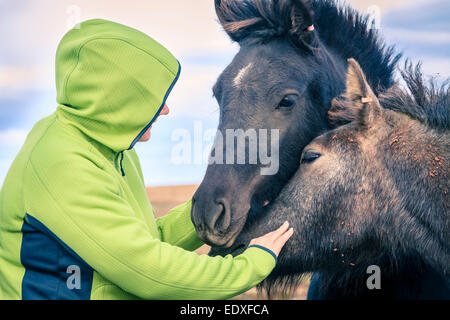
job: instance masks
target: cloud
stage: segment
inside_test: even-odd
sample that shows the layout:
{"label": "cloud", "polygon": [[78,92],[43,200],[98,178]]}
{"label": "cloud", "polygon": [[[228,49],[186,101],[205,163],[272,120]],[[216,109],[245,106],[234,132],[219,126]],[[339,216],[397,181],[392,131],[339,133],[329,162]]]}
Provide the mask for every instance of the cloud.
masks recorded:
{"label": "cloud", "polygon": [[8,97],[14,97],[21,94],[25,91],[30,90],[39,90],[54,89],[54,80],[53,66],[33,65],[32,66],[16,65],[10,66],[6,65],[2,66],[0,64],[0,98],[4,99]]}
{"label": "cloud", "polygon": [[450,14],[450,2],[443,0],[423,1],[416,1],[390,10],[382,17],[383,34],[389,44],[394,44],[397,48],[403,52],[405,58],[409,58],[413,61],[422,61],[424,70],[426,74],[434,75],[438,74],[443,77],[450,77],[450,60],[448,54],[450,51],[450,22],[448,18]]}
{"label": "cloud", "polygon": [[16,128],[31,129],[34,123],[40,119],[50,114],[55,110],[57,105],[54,90],[24,90],[13,95],[8,95],[5,97],[0,97],[0,130],[3,131],[7,129]]}
{"label": "cloud", "polygon": [[[19,0],[17,1],[0,2],[0,31],[5,50],[0,50],[0,128],[8,127],[9,121],[19,123],[18,114],[30,116],[28,112],[32,109],[35,122],[47,114],[48,106],[44,106],[44,111],[40,115],[33,108],[43,108],[33,102],[38,98],[35,93],[45,91],[47,96],[52,89],[54,98],[56,94],[54,82],[54,59],[58,42],[76,20],[85,20],[93,18],[103,18],[129,25],[149,34],[172,51],[182,63],[182,76],[170,97],[169,101],[180,115],[196,113],[202,116],[215,111],[217,106],[212,98],[211,88],[221,71],[231,60],[238,47],[232,43],[217,22],[212,1],[207,0],[185,1],[178,0],[152,1],[130,0],[125,2],[113,2],[105,0],[90,1],[86,0],[32,1]],[[79,16],[74,19],[72,10],[74,3],[79,10]],[[54,100],[46,99],[53,108]]]}
{"label": "cloud", "polygon": [[9,129],[5,131],[0,131],[0,148],[9,147],[13,147],[20,146],[24,143],[26,138],[28,134],[28,130],[18,129]]}
{"label": "cloud", "polygon": [[386,13],[383,19],[385,25],[390,28],[409,30],[411,33],[427,31],[432,32],[449,32],[450,28],[450,22],[449,18],[450,12],[450,2],[447,0],[429,0],[425,1],[414,2],[394,9]]}
{"label": "cloud", "polygon": [[405,42],[413,42],[417,44],[422,44],[425,46],[446,46],[450,45],[450,30],[449,32],[437,30],[438,31],[432,32],[422,31],[412,32],[406,29],[396,28],[390,29],[389,27],[388,32],[388,37],[400,39]]}
{"label": "cloud", "polygon": [[[0,12],[0,26],[5,27],[0,30],[8,30],[21,35],[21,37],[14,37],[5,35],[9,43],[13,45],[12,49],[25,49],[25,46],[34,47],[34,51],[18,52],[22,59],[26,58],[35,61],[36,57],[44,60],[49,53],[56,51],[57,43],[68,30],[77,22],[95,18],[101,18],[111,20],[131,26],[143,31],[164,44],[177,55],[183,55],[190,52],[228,51],[230,42],[217,22],[214,10],[214,2],[207,0],[187,1],[177,0],[153,1],[131,0],[124,2],[112,2],[108,0],[98,0],[94,1],[86,0],[61,0],[55,1],[51,0],[29,1],[9,1]],[[74,13],[73,7],[78,8]]]}
{"label": "cloud", "polygon": [[413,57],[417,57],[425,61],[426,64],[434,62],[433,59],[448,59],[450,50],[450,32],[439,31],[435,32],[420,31],[414,32],[404,29],[385,29],[385,37],[389,43],[395,44],[398,48],[404,52],[405,56]]}
{"label": "cloud", "polygon": [[363,13],[367,12],[368,8],[375,5],[379,7],[381,11],[381,13],[385,13],[386,11],[391,10],[395,8],[413,4],[417,2],[423,1],[425,0],[394,0],[396,1],[388,0],[348,0],[346,2],[356,9]]}
{"label": "cloud", "polygon": [[223,68],[219,67],[197,66],[188,65],[183,69],[179,80],[168,100],[168,105],[171,106],[177,115],[188,115],[192,116],[194,114],[204,118],[217,111],[218,107],[217,103],[212,96],[212,88],[221,72]]}

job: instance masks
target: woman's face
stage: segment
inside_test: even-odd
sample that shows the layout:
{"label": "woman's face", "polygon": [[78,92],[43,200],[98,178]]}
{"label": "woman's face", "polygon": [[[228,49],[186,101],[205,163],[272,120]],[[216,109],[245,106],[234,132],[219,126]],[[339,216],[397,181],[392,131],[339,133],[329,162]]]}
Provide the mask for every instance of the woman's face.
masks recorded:
{"label": "woman's face", "polygon": [[[150,140],[151,136],[151,133],[152,125],[145,133],[141,138],[139,141],[140,142],[146,142]],[[168,115],[170,111],[168,106],[166,104],[163,109],[159,115],[158,117],[162,115]],[[155,123],[157,121],[156,119]]]}

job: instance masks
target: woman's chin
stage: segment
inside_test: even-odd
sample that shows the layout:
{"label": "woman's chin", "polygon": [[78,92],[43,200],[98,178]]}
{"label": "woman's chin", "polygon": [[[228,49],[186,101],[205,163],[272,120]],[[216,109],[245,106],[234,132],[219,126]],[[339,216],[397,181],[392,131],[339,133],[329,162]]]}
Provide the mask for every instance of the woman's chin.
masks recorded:
{"label": "woman's chin", "polygon": [[148,131],[140,138],[139,142],[145,142],[149,141],[151,137],[151,133],[150,130]]}

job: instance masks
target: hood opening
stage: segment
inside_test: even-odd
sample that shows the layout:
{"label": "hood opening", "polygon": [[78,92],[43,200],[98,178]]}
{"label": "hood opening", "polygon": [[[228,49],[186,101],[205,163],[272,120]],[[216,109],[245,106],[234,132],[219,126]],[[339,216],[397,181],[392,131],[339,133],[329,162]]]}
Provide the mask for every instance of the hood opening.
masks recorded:
{"label": "hood opening", "polygon": [[171,85],[168,89],[161,105],[157,112],[153,118],[150,122],[139,134],[133,141],[128,149],[129,150],[133,149],[136,144],[141,138],[145,133],[153,124],[159,116],[163,109],[170,94],[178,80],[181,73],[181,65],[178,61],[179,66],[178,68],[178,72],[174,80]]}
{"label": "hood opening", "polygon": [[109,21],[96,19],[81,23],[80,28],[69,31],[60,42],[56,56],[56,79],[58,110],[70,124],[76,127],[86,135],[116,153],[131,149],[154,122],[162,110],[168,97],[179,77],[181,69],[179,62],[167,49],[146,34],[129,27]]}

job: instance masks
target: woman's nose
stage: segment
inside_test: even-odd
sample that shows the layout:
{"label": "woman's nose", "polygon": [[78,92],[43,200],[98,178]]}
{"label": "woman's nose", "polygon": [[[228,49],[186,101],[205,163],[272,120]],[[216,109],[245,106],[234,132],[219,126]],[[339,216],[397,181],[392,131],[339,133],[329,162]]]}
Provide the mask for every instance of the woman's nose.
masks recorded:
{"label": "woman's nose", "polygon": [[163,107],[163,109],[160,114],[161,115],[168,115],[170,111],[169,107],[166,105]]}

